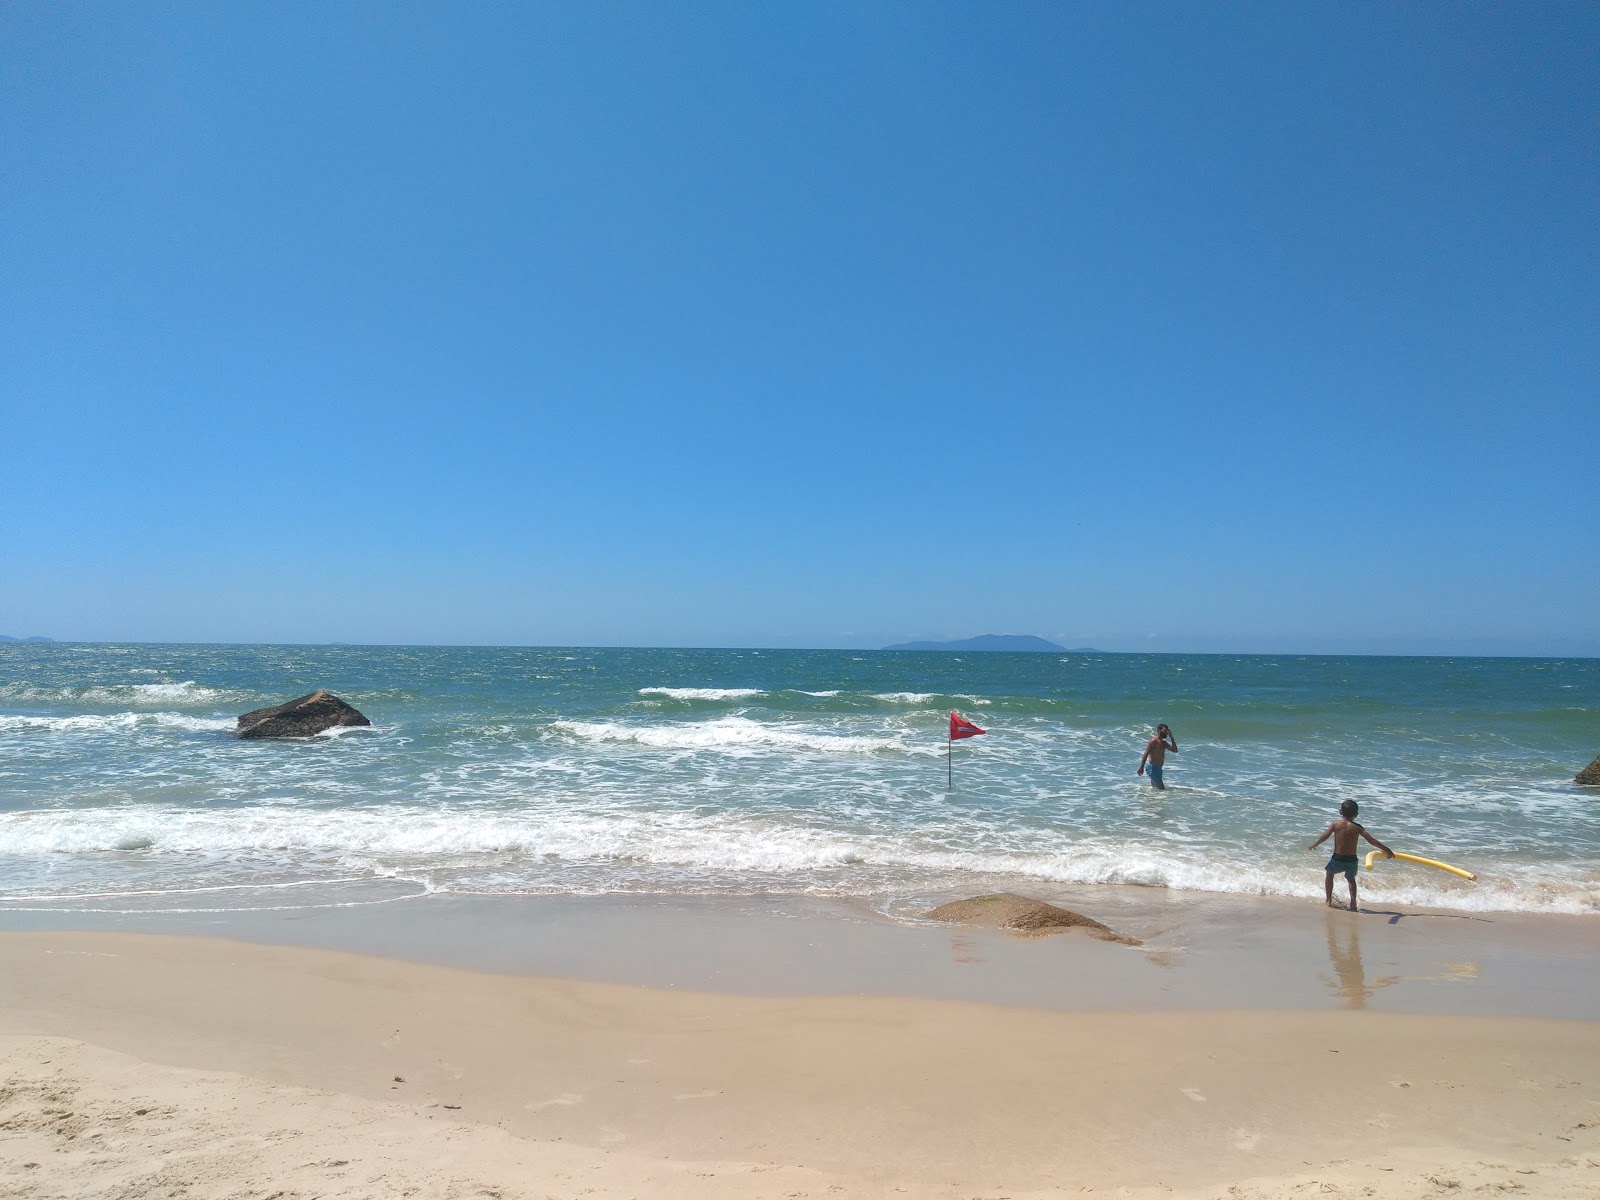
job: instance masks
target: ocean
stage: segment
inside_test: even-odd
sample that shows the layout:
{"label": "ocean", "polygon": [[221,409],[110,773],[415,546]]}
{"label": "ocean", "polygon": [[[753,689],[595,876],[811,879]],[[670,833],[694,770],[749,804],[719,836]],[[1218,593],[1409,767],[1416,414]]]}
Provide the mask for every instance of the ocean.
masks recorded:
{"label": "ocean", "polygon": [[[1457,863],[1479,874],[1476,884],[1425,868],[1385,862],[1359,876],[1369,901],[1471,911],[1600,913],[1600,795],[1570,780],[1600,749],[1600,660],[651,649],[48,644],[0,643],[0,910],[113,913],[267,910],[389,903],[433,893],[846,897],[902,917],[949,897],[1008,889],[1050,895],[1069,885],[1121,884],[1179,891],[1320,897],[1326,851],[1305,850],[1346,798],[1360,802],[1363,822],[1393,848]],[[242,742],[229,735],[237,714],[325,686],[367,713],[374,726],[301,742]],[[1134,772],[1155,722],[1169,722],[1180,745],[1158,793]],[[989,731],[954,745],[954,791],[947,791],[947,717],[953,709]]]}

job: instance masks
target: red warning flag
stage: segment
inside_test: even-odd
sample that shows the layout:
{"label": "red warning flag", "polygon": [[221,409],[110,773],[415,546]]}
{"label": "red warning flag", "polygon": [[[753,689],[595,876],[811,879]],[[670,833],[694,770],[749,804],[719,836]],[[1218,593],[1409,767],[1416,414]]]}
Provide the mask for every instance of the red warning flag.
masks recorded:
{"label": "red warning flag", "polygon": [[953,741],[983,734],[987,731],[961,717],[956,712],[950,711],[950,718],[949,739]]}

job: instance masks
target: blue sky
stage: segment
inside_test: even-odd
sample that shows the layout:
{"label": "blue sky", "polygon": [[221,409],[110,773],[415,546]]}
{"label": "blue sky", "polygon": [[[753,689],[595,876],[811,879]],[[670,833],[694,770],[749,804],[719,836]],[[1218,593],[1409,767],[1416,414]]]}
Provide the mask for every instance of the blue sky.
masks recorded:
{"label": "blue sky", "polygon": [[1577,4],[939,4],[5,4],[0,26],[0,632],[78,639],[854,646],[918,637],[1019,631],[1112,648],[1600,653],[1600,287],[1600,8]]}

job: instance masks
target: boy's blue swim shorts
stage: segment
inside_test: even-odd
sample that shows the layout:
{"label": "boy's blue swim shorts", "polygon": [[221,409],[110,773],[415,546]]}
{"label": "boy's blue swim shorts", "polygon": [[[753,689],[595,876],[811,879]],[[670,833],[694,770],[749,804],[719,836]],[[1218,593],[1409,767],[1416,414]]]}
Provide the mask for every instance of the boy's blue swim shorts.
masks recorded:
{"label": "boy's blue swim shorts", "polygon": [[1356,855],[1343,855],[1335,854],[1330,859],[1325,869],[1330,874],[1343,872],[1347,878],[1354,879],[1360,861]]}

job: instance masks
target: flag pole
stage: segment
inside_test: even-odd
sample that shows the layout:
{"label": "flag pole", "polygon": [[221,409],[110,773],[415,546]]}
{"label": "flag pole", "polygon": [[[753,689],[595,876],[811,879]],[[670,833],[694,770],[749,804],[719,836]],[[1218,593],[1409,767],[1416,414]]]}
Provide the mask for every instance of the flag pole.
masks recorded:
{"label": "flag pole", "polygon": [[947,792],[953,793],[953,742],[959,738],[964,739],[987,732],[961,717],[953,710],[949,713],[949,727],[947,735]]}

